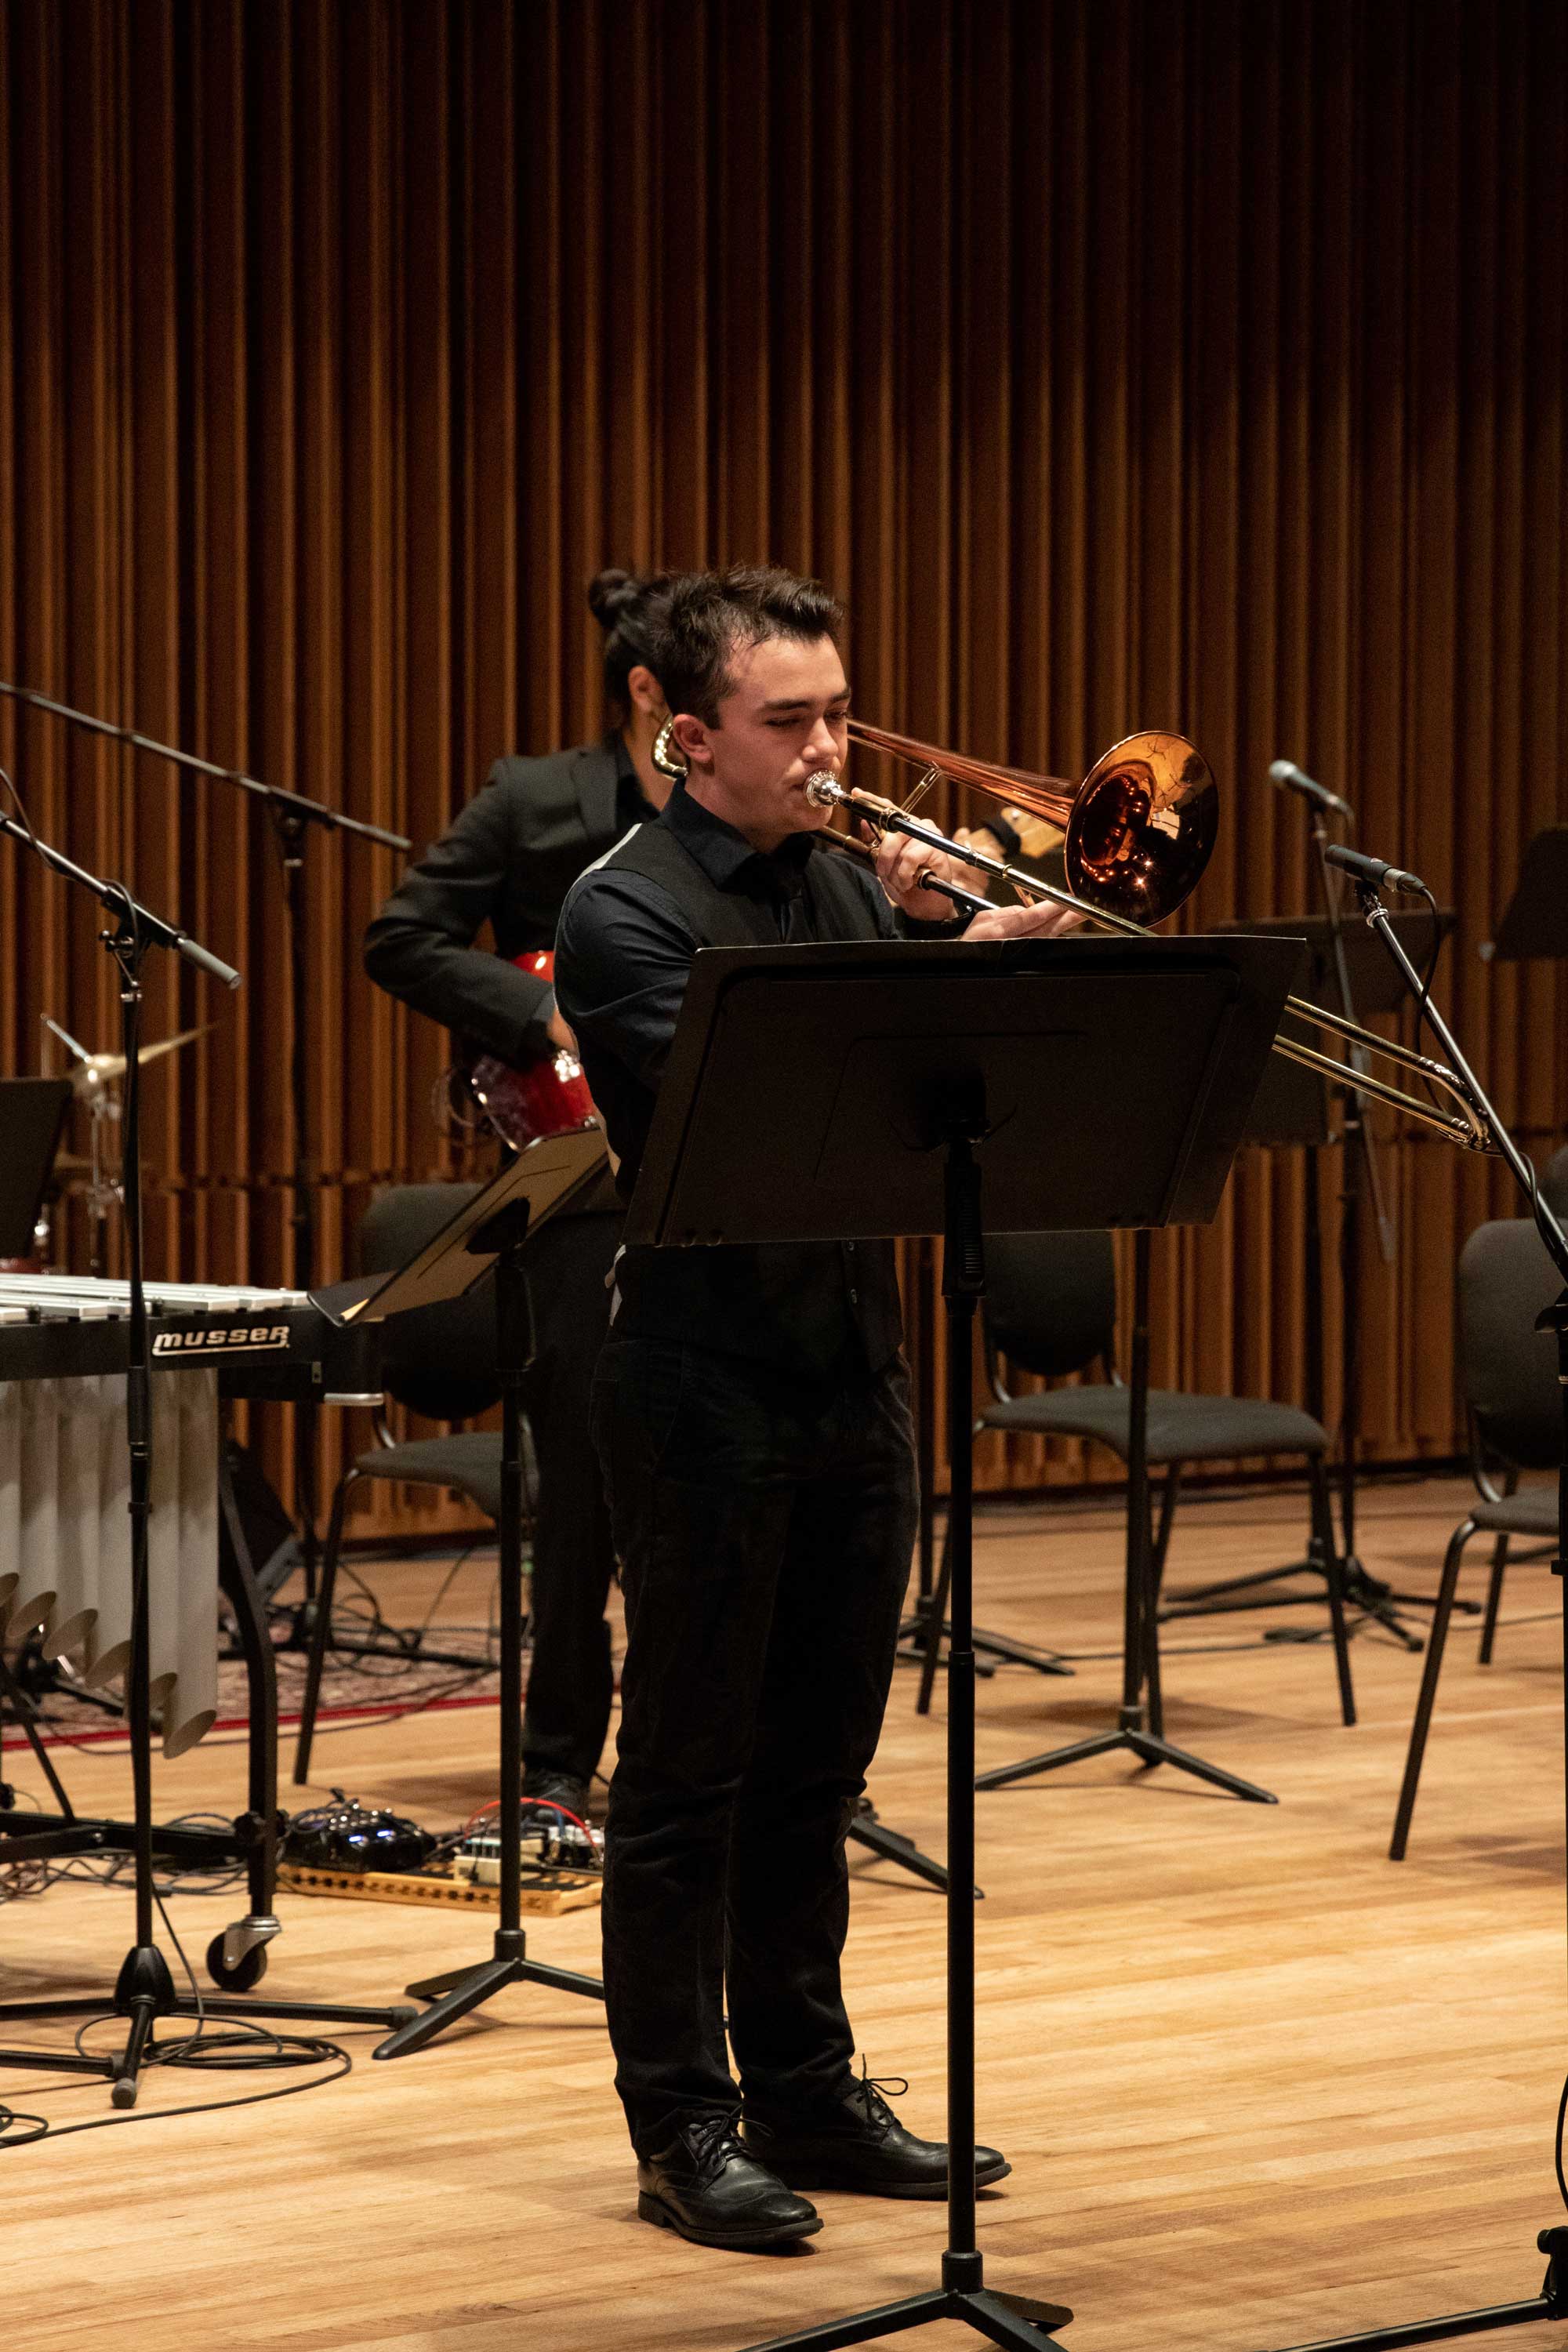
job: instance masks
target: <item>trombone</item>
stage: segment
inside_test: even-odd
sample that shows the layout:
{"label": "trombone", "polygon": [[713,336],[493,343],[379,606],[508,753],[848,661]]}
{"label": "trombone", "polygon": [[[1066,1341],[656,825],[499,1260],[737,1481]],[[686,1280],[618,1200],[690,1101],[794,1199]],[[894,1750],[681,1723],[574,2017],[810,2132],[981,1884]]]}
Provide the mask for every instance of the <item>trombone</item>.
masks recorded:
{"label": "trombone", "polygon": [[[1131,735],[1106,752],[1079,785],[969,758],[850,719],[850,737],[921,769],[921,781],[903,804],[845,784],[826,771],[807,779],[806,798],[866,820],[875,833],[900,832],[1012,887],[1029,901],[1049,900],[1082,912],[1103,929],[1141,938],[1183,903],[1202,877],[1218,831],[1218,791],[1207,762],[1186,739],[1161,730]],[[1447,1098],[1436,1104],[1281,1030],[1272,1050],[1420,1123],[1461,1150],[1487,1153],[1495,1149],[1459,1076],[1450,1066],[1293,994],[1282,1008],[1288,1019],[1345,1041],[1352,1054],[1376,1054]],[[1000,857],[950,839],[910,811],[925,791],[943,777],[1062,829],[1066,888]],[[816,838],[864,861],[872,854],[852,836],[827,829]],[[972,912],[990,902],[931,876],[931,885]]]}

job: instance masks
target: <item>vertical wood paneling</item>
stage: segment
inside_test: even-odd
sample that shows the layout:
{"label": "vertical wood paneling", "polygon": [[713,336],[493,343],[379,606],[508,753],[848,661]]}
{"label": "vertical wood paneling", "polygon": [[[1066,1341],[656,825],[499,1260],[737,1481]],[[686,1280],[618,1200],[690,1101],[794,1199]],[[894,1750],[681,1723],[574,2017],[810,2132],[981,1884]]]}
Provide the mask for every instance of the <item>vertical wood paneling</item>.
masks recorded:
{"label": "vertical wood paneling", "polygon": [[[1208,751],[1226,796],[1220,850],[1184,922],[1311,908],[1303,814],[1262,781],[1284,752],[1357,801],[1363,839],[1426,870],[1460,915],[1440,985],[1542,1158],[1568,1118],[1568,973],[1479,961],[1531,835],[1565,815],[1563,291],[1567,19],[1542,0],[13,0],[0,19],[0,663],[13,675],[427,840],[502,751],[582,738],[600,724],[596,651],[581,590],[597,567],[765,556],[818,568],[851,596],[853,675],[868,716],[1072,776],[1130,728],[1173,722]],[[0,747],[40,825],[86,859],[125,869],[246,969],[243,999],[223,1005],[187,975],[153,971],[149,1026],[216,1020],[216,1035],[149,1086],[150,1243],[160,1271],[287,1277],[289,1152],[279,854],[265,816],[218,785],[180,780],[2,706]],[[368,988],[357,940],[395,869],[379,852],[311,839],[308,1033],[325,1268],[374,1181],[458,1164],[432,1102],[446,1042]],[[1210,1232],[1163,1238],[1155,1251],[1159,1377],[1301,1393],[1301,1166],[1252,1157]],[[1384,1162],[1402,1237],[1392,1270],[1369,1258],[1363,1330],[1370,1437],[1384,1456],[1445,1454],[1457,1439],[1449,1346],[1452,1254],[1468,1226],[1508,1199],[1497,1176],[1415,1138],[1386,1138]],[[9,851],[0,860],[5,1066],[37,1068],[41,1012],[108,1043],[115,997],[89,916]],[[1024,1442],[984,1456],[994,1485],[1076,1474],[1080,1459]]]}

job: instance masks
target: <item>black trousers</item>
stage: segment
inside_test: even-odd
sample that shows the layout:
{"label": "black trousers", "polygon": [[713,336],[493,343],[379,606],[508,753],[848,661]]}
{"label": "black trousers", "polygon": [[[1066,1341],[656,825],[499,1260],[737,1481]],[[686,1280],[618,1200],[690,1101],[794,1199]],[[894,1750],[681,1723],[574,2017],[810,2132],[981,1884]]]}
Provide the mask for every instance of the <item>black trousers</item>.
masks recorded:
{"label": "black trousers", "polygon": [[[686,2121],[748,2101],[776,2112],[805,2111],[847,2086],[855,2051],[838,1973],[849,1912],[844,1837],[881,1727],[918,1515],[906,1368],[900,1362],[812,1399],[775,1373],[695,1349],[634,1338],[607,1344],[595,1387],[595,1432],[608,1482],[627,1621],[617,1768],[611,1786],[603,1913],[605,1998],[619,2091],[637,2153],[657,2153]],[[741,2090],[731,2076],[724,2038],[725,2005]]]}
{"label": "black trousers", "polygon": [[526,1254],[536,1351],[526,1380],[525,1401],[539,1465],[531,1576],[531,1654],[523,1726],[524,1762],[566,1771],[585,1781],[598,1768],[608,1727],[613,1692],[610,1639],[604,1613],[615,1564],[604,1486],[589,1428],[594,1369],[608,1327],[609,1294],[604,1284],[619,1238],[619,1216],[595,1215],[560,1220],[543,1228]]}

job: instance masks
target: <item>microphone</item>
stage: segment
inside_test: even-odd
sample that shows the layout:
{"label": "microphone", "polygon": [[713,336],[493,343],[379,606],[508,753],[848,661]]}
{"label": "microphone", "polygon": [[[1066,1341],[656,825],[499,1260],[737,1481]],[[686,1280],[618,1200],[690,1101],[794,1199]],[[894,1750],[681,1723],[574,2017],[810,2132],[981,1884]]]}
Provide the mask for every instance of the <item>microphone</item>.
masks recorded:
{"label": "microphone", "polygon": [[1349,874],[1359,882],[1374,888],[1385,887],[1394,891],[1431,898],[1428,887],[1419,877],[1398,868],[1387,862],[1356,850],[1338,845],[1330,845],[1323,853],[1327,863]]}
{"label": "microphone", "polygon": [[187,934],[178,932],[173,941],[178,954],[231,990],[237,990],[242,984],[242,974],[223,961],[215,954]]}
{"label": "microphone", "polygon": [[1350,820],[1354,815],[1348,803],[1309,776],[1293,762],[1281,759],[1271,763],[1268,772],[1270,781],[1279,788],[1293,791],[1323,813],[1335,813]]}

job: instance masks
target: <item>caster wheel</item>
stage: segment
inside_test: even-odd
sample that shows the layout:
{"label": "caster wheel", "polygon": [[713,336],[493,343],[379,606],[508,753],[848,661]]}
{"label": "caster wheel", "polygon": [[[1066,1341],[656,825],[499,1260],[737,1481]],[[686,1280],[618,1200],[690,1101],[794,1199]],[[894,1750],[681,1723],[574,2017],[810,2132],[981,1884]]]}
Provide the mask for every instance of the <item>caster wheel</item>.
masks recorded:
{"label": "caster wheel", "polygon": [[234,1967],[226,1966],[224,1956],[225,1937],[219,1934],[209,1945],[205,1958],[206,1969],[214,1984],[224,1991],[244,1992],[253,1990],[266,1973],[267,1953],[264,1943],[252,1946]]}

